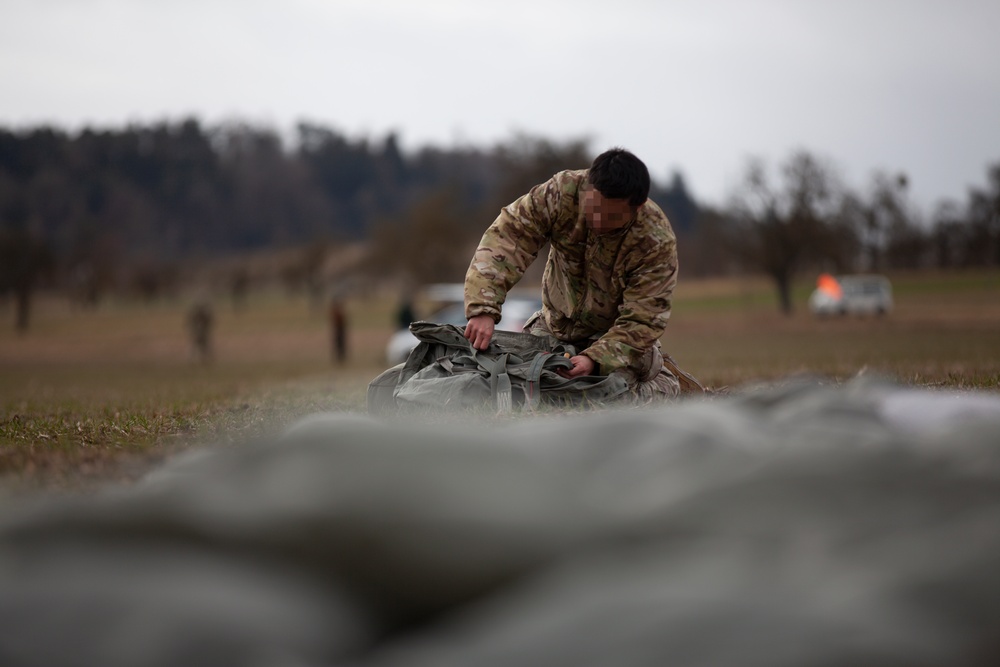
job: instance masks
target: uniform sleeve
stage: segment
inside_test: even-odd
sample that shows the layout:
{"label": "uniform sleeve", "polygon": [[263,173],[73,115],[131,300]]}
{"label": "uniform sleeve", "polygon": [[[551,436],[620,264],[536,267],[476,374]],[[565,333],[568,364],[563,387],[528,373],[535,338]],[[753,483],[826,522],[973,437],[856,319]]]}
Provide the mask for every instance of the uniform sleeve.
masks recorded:
{"label": "uniform sleeve", "polygon": [[553,225],[561,211],[562,191],[558,175],[548,181],[533,188],[526,194],[501,210],[500,214],[483,236],[469,266],[465,280],[465,309],[467,318],[488,313],[496,323],[500,319],[501,307],[509,290],[523,275],[525,271],[536,258],[540,249],[549,238]]}
{"label": "uniform sleeve", "polygon": [[678,266],[675,240],[671,239],[645,251],[640,251],[636,265],[627,275],[622,305],[614,324],[608,332],[583,352],[597,363],[602,374],[607,374],[622,367],[638,365],[644,354],[663,334],[670,316],[672,295],[677,282]]}

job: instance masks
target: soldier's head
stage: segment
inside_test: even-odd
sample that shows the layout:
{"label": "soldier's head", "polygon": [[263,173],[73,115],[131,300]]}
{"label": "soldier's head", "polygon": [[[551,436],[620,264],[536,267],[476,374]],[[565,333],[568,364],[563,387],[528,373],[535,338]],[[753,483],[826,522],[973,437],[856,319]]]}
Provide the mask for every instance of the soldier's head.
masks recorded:
{"label": "soldier's head", "polygon": [[627,225],[636,215],[639,207],[646,201],[650,187],[650,175],[644,163],[631,153],[621,148],[614,148],[599,155],[592,164],[589,171],[587,185],[584,189],[582,196],[585,217],[590,228],[600,232],[614,231]]}

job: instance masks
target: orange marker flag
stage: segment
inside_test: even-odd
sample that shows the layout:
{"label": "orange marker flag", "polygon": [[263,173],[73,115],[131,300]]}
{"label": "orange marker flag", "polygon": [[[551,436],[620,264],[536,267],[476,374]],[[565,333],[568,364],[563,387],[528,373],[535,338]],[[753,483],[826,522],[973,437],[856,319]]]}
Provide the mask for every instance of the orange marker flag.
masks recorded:
{"label": "orange marker flag", "polygon": [[842,291],[841,287],[835,278],[831,274],[824,273],[819,276],[817,280],[817,288],[821,291],[836,299],[840,299],[842,296]]}

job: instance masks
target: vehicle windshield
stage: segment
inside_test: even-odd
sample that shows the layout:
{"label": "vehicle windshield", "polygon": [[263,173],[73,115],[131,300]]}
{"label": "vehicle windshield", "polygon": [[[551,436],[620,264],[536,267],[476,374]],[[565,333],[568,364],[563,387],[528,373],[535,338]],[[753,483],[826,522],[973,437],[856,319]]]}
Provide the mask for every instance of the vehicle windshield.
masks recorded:
{"label": "vehicle windshield", "polygon": [[840,283],[845,294],[852,295],[873,295],[880,294],[888,290],[884,281],[879,279],[867,279],[849,278],[845,277],[840,279]]}

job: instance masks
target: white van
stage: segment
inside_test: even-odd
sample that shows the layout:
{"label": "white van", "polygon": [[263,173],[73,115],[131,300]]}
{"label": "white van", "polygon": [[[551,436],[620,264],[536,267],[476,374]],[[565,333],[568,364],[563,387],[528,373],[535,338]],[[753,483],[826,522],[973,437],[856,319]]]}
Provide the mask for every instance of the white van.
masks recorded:
{"label": "white van", "polygon": [[843,315],[884,315],[890,313],[893,307],[892,287],[888,279],[880,275],[851,275],[834,277],[824,273],[817,281],[817,287],[810,296],[809,305],[811,312],[818,316]]}

